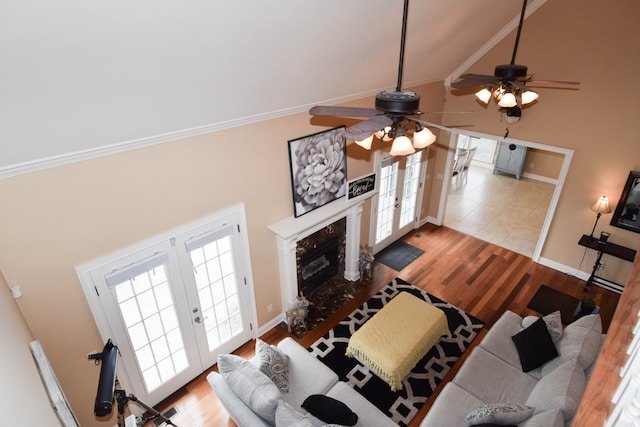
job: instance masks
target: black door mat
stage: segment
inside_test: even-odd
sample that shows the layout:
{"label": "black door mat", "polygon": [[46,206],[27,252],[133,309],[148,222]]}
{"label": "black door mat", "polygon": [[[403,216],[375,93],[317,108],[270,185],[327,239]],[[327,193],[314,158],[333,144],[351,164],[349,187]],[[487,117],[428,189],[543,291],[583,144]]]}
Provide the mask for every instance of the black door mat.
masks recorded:
{"label": "black door mat", "polygon": [[527,306],[528,308],[537,312],[542,315],[546,315],[558,310],[561,312],[562,323],[566,325],[570,323],[573,319],[575,311],[579,303],[579,299],[542,284]]}
{"label": "black door mat", "polygon": [[375,255],[375,260],[397,271],[401,271],[402,270],[417,258],[424,253],[424,251],[399,239]]}

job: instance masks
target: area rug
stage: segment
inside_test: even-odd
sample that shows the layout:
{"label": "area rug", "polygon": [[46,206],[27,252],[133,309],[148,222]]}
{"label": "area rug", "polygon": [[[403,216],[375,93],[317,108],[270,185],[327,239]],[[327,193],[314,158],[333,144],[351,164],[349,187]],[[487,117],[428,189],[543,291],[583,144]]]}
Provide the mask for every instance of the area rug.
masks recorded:
{"label": "area rug", "polygon": [[402,270],[417,258],[424,253],[424,251],[412,245],[400,240],[398,240],[387,247],[375,255],[375,259],[380,262],[397,271],[401,271]]}
{"label": "area rug", "polygon": [[546,315],[558,310],[560,310],[561,314],[562,323],[566,325],[572,322],[572,320],[579,302],[578,298],[566,294],[562,292],[542,284],[527,306],[528,308],[537,312],[542,315]]}
{"label": "area rug", "polygon": [[[396,278],[349,315],[310,347],[309,351],[330,368],[345,382],[383,412],[396,423],[406,427],[458,359],[468,347],[483,326],[483,322],[460,309],[439,299],[400,279]],[[393,392],[388,384],[374,374],[365,366],[354,359],[345,356],[349,337],[370,318],[400,292],[409,292],[443,310],[447,318],[452,337],[443,338],[430,349],[425,349],[426,354],[416,365],[403,381],[403,389]]]}

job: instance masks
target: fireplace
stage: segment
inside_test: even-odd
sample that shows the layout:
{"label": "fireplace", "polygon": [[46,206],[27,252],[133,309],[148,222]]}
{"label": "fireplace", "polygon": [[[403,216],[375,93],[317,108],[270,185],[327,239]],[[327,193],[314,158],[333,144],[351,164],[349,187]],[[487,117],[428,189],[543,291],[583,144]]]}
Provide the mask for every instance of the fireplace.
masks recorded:
{"label": "fireplace", "polygon": [[[296,298],[299,294],[299,285],[303,270],[298,268],[300,257],[299,249],[309,249],[308,266],[304,269],[307,279],[302,281],[311,281],[310,286],[306,282],[303,286],[315,287],[314,282],[330,282],[320,275],[328,275],[334,271],[336,262],[331,266],[334,255],[330,247],[335,244],[330,240],[341,234],[342,243],[337,244],[337,258],[338,271],[332,276],[349,281],[356,281],[359,277],[359,253],[361,218],[364,199],[351,201],[337,200],[297,218],[289,217],[269,226],[270,230],[276,234],[277,238],[282,306],[283,312],[296,306]],[[311,248],[325,253],[312,254]],[[326,238],[316,239],[324,233],[327,233]],[[323,287],[318,285],[314,290],[318,291]]]}
{"label": "fireplace", "polygon": [[346,235],[346,219],[342,218],[334,223],[297,242],[296,255],[296,262],[298,293],[307,296],[320,287],[335,277],[344,275],[344,262]]}

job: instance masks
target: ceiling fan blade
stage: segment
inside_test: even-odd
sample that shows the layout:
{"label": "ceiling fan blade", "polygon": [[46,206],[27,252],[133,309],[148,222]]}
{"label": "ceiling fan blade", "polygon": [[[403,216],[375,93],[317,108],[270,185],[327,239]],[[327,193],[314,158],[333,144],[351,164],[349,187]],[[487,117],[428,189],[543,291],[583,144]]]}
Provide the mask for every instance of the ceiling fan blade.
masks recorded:
{"label": "ceiling fan blade", "polygon": [[349,117],[371,117],[382,113],[376,109],[368,108],[351,107],[329,106],[313,106],[309,111],[310,114],[314,116],[326,116]]}
{"label": "ceiling fan blade", "polygon": [[408,118],[408,120],[411,120],[419,123],[425,126],[434,127],[438,129],[443,130],[450,133],[452,132],[452,128],[447,127],[434,123],[423,120],[414,119],[412,118]]}
{"label": "ceiling fan blade", "polygon": [[486,81],[478,80],[470,80],[455,82],[451,83],[451,87],[455,88],[456,89],[462,89],[489,85],[497,82],[497,79],[495,79],[491,81],[487,80]]}
{"label": "ceiling fan blade", "polygon": [[532,79],[527,81],[532,83],[539,84],[552,84],[571,85],[579,85],[580,83],[581,82],[569,81],[563,81],[549,80],[544,80]]}
{"label": "ceiling fan blade", "polygon": [[477,80],[485,80],[498,81],[499,79],[494,75],[474,74],[464,74],[459,77],[462,79],[468,80],[472,79]]}
{"label": "ceiling fan blade", "polygon": [[385,115],[377,115],[367,120],[359,123],[346,129],[343,134],[346,138],[355,141],[361,141],[383,129],[387,126],[391,126],[393,123],[392,119]]}

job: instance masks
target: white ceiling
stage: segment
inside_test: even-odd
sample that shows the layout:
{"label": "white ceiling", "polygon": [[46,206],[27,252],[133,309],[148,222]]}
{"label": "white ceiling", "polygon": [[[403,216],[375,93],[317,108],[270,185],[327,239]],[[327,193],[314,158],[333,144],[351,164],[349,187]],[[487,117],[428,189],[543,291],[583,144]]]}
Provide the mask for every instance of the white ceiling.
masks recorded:
{"label": "white ceiling", "polygon": [[[199,129],[212,130],[305,110],[315,104],[328,104],[359,98],[396,85],[403,0],[216,0],[114,0],[103,2],[80,0],[4,0],[0,12],[0,171],[22,164],[150,138],[167,138]],[[519,0],[414,0],[410,3],[404,71],[403,87],[442,80],[484,48],[484,44],[514,28],[523,3]],[[533,0],[528,8],[530,12],[545,0]]]}

